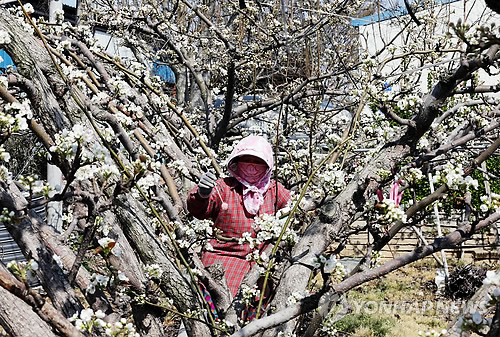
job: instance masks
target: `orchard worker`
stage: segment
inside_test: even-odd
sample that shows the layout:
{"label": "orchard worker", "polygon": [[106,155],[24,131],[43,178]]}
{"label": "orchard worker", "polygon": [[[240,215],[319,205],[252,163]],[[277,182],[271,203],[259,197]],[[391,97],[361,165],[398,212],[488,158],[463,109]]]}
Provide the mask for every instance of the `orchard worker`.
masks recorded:
{"label": "orchard worker", "polygon": [[[188,197],[187,204],[189,212],[198,219],[212,219],[216,228],[222,231],[222,236],[236,239],[228,242],[220,242],[214,239],[209,241],[214,251],[203,251],[201,257],[204,265],[208,266],[218,261],[222,261],[228,287],[233,299],[244,277],[250,270],[252,263],[246,260],[246,256],[253,251],[248,243],[240,244],[236,241],[246,232],[251,233],[254,238],[256,234],[253,226],[255,218],[262,214],[275,214],[277,210],[285,207],[290,198],[290,192],[279,183],[271,179],[273,164],[273,149],[266,139],[260,136],[248,136],[240,141],[233,150],[227,161],[227,169],[231,177],[216,180],[215,174],[209,172],[205,173],[200,179],[198,186],[191,191]],[[262,250],[263,245],[258,249]]]}

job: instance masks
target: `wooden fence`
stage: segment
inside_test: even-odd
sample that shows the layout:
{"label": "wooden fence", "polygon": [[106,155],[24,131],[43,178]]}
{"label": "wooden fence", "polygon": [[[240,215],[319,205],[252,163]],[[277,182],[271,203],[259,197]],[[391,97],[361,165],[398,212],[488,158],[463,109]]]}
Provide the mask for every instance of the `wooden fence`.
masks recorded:
{"label": "wooden fence", "polygon": [[[447,257],[463,258],[473,260],[487,260],[494,261],[499,259],[500,246],[498,235],[497,226],[495,225],[486,230],[475,234],[468,240],[456,249],[450,249],[446,250]],[[419,245],[423,245],[422,241],[416,233],[411,227],[406,227],[399,232],[381,252],[381,258],[386,259],[407,253],[413,250]],[[342,251],[341,256],[357,257],[361,257],[366,251],[367,246],[373,242],[373,238],[366,230],[349,238],[346,248]],[[430,223],[416,228],[428,243],[432,243],[437,236],[437,225]],[[440,224],[443,236],[457,229],[457,221],[452,219],[448,219]]]}

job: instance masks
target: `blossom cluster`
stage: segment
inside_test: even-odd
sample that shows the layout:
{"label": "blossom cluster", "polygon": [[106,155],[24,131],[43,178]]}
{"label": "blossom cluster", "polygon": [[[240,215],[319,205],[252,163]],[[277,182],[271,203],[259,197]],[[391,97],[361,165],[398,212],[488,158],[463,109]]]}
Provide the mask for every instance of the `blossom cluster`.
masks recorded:
{"label": "blossom cluster", "polygon": [[131,89],[127,82],[120,78],[114,77],[109,80],[109,85],[112,86],[114,94],[121,96],[121,95],[128,96],[132,93]]}
{"label": "blossom cluster", "polygon": [[247,304],[252,304],[255,300],[255,299],[260,297],[260,291],[257,287],[257,284],[252,287],[250,287],[243,283],[241,286],[241,293],[242,295],[241,302]]}
{"label": "blossom cluster", "polygon": [[54,153],[58,154],[70,162],[74,160],[79,148],[80,148],[82,161],[83,166],[80,167],[75,175],[76,179],[80,180],[91,179],[97,176],[101,176],[107,179],[113,176],[119,176],[120,173],[113,161],[108,150],[102,145],[95,143],[90,133],[85,129],[83,125],[75,124],[71,130],[65,130],[55,135],[55,145],[51,146],[49,150]]}
{"label": "blossom cluster", "polygon": [[101,275],[99,274],[93,273],[90,278],[90,282],[87,288],[87,293],[94,294],[96,289],[104,289],[107,285],[109,281],[110,280],[108,276]]}
{"label": "blossom cluster", "polygon": [[318,268],[323,268],[324,273],[330,274],[337,280],[338,280],[345,276],[346,272],[345,268],[342,263],[337,260],[336,256],[332,254],[328,257],[323,254],[315,255],[313,259],[313,267],[317,269]]}
{"label": "blossom cluster", "polygon": [[406,224],[407,217],[404,211],[394,200],[385,198],[379,205],[381,210],[383,214],[378,217],[378,221],[385,224],[391,224],[395,222],[400,221]]}
{"label": "blossom cluster", "polygon": [[103,321],[106,315],[100,310],[95,312],[90,308],[88,309],[83,309],[80,314],[76,313],[71,317],[68,320],[74,324],[77,329],[83,332],[84,331],[91,333],[94,328],[101,328],[106,326],[106,322]]}
{"label": "blossom cluster", "polygon": [[310,295],[309,291],[305,290],[303,292],[295,291],[288,297],[286,301],[287,305],[292,305],[298,302],[305,297],[309,295]]}
{"label": "blossom cluster", "polygon": [[148,278],[160,278],[163,272],[162,268],[157,264],[149,264],[144,267],[144,270]]}
{"label": "blossom cluster", "polygon": [[3,30],[0,30],[0,45],[5,45],[11,43],[11,39],[7,31]]}
{"label": "blossom cluster", "polygon": [[490,326],[491,326],[492,319],[491,317],[487,318],[483,316],[480,312],[477,311],[472,314],[468,314],[464,316],[460,316],[457,321],[457,332],[461,333],[467,331],[480,331]]}
{"label": "blossom cluster", "polygon": [[[96,216],[94,221],[94,225],[97,226],[97,231],[106,237],[108,236],[110,231],[112,230],[112,226],[111,226],[105,222],[103,217],[99,216]],[[120,254],[119,250],[116,250],[112,253],[116,255],[117,253]],[[69,214],[67,215],[71,214],[71,219],[72,217],[72,213],[67,213]]]}
{"label": "blossom cluster", "polygon": [[28,130],[28,120],[32,118],[32,113],[31,109],[27,100],[20,102],[16,102],[8,103],[3,106],[3,112],[0,112],[0,131],[3,133],[9,133],[21,130]]}
{"label": "blossom cluster", "polygon": [[180,247],[185,248],[189,247],[198,243],[202,242],[206,244],[206,239],[214,237],[214,230],[213,221],[207,219],[201,220],[197,219],[193,219],[185,224],[178,224],[179,227],[184,233],[183,239],[178,239],[177,241]]}
{"label": "blossom cluster", "polygon": [[[394,128],[391,127],[390,124],[382,113],[377,109],[374,111],[370,109],[363,110],[361,123],[362,129],[359,131],[362,131],[364,136],[358,135],[364,137],[371,137],[372,139],[376,139],[376,141],[366,142],[364,146],[371,146],[388,139],[394,134]],[[372,88],[371,90],[373,90],[378,93],[380,90]],[[377,95],[375,93],[375,98]]]}
{"label": "blossom cluster", "polygon": [[489,197],[486,195],[481,196],[480,199],[482,203],[479,209],[483,212],[487,212],[488,210],[492,210],[498,212],[500,212],[500,194],[495,193],[491,193]]}
{"label": "blossom cluster", "polygon": [[14,220],[15,215],[15,211],[11,211],[7,208],[3,208],[1,213],[0,216],[0,222],[3,223],[9,223]]}
{"label": "blossom cluster", "polygon": [[433,182],[447,184],[450,189],[457,190],[468,190],[472,187],[477,190],[478,186],[478,181],[469,176],[464,178],[464,172],[462,164],[457,164],[447,163],[441,171],[437,171],[433,177]]}
{"label": "blossom cluster", "polygon": [[61,9],[56,9],[54,12],[56,19],[56,23],[61,24],[64,20],[64,11]]}
{"label": "blossom cluster", "polygon": [[[284,209],[281,210],[277,212],[276,215],[268,214],[263,214],[255,219],[253,226],[256,232],[256,237],[252,238],[248,236],[244,238],[243,242],[245,241],[249,242],[251,247],[257,247],[266,241],[274,240],[278,238],[288,218],[281,218],[281,215]],[[283,235],[283,239],[288,242],[292,244],[298,241],[298,236],[297,232],[293,230],[291,224],[289,224],[286,229]]]}
{"label": "blossom cluster", "polygon": [[35,194],[40,194],[47,198],[49,196],[49,192],[53,190],[53,189],[47,182],[40,180],[38,180],[36,176],[19,176],[19,182],[23,185],[26,190],[30,191],[30,193]]}
{"label": "blossom cluster", "polygon": [[498,301],[500,301],[500,273],[498,273],[494,271],[487,271],[486,276],[486,277],[483,281],[484,286],[485,285],[492,285],[496,286],[491,292],[486,295],[486,299],[489,305],[495,306]]}
{"label": "blossom cluster", "polygon": [[128,322],[125,318],[121,318],[119,322],[112,323],[108,323],[106,326],[106,330],[105,331],[106,335],[116,337],[140,337],[140,335],[136,330],[133,324],[134,323]]}
{"label": "blossom cluster", "polygon": [[118,270],[117,275],[117,280],[115,280],[114,276],[109,277],[109,276],[93,273],[90,278],[90,282],[86,290],[88,292],[86,293],[94,294],[96,289],[102,289],[106,288],[107,285],[115,281],[122,282],[126,282],[129,280],[125,274],[122,271]]}
{"label": "blossom cluster", "polygon": [[7,268],[21,281],[26,282],[32,282],[37,279],[36,272],[39,268],[38,263],[32,259],[27,262],[25,261],[21,262],[15,261],[11,261],[7,264]]}
{"label": "blossom cluster", "polygon": [[0,179],[6,182],[10,182],[12,179],[12,174],[8,169],[8,168],[3,165],[0,165]]}
{"label": "blossom cluster", "polygon": [[320,185],[331,193],[334,194],[340,192],[345,186],[345,173],[337,165],[333,164],[327,164],[322,172],[317,175],[320,181]]}
{"label": "blossom cluster", "polygon": [[[256,217],[253,226],[255,230],[256,234],[248,232],[244,232],[238,240],[238,244],[243,244],[248,243],[251,249],[259,249],[264,242],[274,240],[278,238],[286,221],[286,218],[280,219],[280,215],[279,211],[276,215],[268,214],[263,214],[258,217]],[[283,235],[283,239],[292,244],[298,241],[298,234],[288,226]],[[258,252],[249,254],[246,260],[259,261],[265,261],[268,256],[259,256]]]}
{"label": "blossom cluster", "polygon": [[100,310],[95,311],[90,308],[84,309],[79,313],[76,313],[71,317],[68,320],[73,323],[79,331],[91,333],[95,329],[103,328],[107,336],[120,337],[140,337],[134,326],[131,322],[127,322],[126,318],[121,318],[120,321],[112,323],[107,323],[103,320],[106,316],[105,313]]}
{"label": "blossom cluster", "polygon": [[180,160],[177,160],[170,162],[167,166],[174,169],[180,173],[185,176],[189,176],[189,172],[187,167],[186,166],[184,161]]}
{"label": "blossom cluster", "polygon": [[0,160],[7,162],[10,160],[10,153],[6,151],[2,144],[1,146],[0,144]]}
{"label": "blossom cluster", "polygon": [[270,260],[269,259],[268,255],[264,252],[258,253],[260,252],[256,249],[254,250],[246,256],[246,260],[249,261],[251,261],[262,264],[262,263],[266,263]]}
{"label": "blossom cluster", "polygon": [[404,179],[411,183],[415,183],[423,179],[424,176],[423,175],[422,171],[418,168],[409,168],[404,176]]}
{"label": "blossom cluster", "polygon": [[[157,186],[161,184],[161,176],[155,173],[151,173],[153,174],[147,174],[139,179],[137,182],[137,186],[142,190],[145,191],[151,188],[152,187]],[[134,190],[135,192],[135,187]]]}
{"label": "blossom cluster", "polygon": [[[75,67],[62,64],[61,69],[63,73],[69,81],[73,82],[77,82],[77,84],[81,84],[77,81],[85,76],[85,72],[82,70],[76,69]],[[66,41],[62,41],[58,46],[58,51],[62,52],[63,50],[64,49],[70,46],[70,42]]]}
{"label": "blossom cluster", "polygon": [[338,331],[335,326],[335,320],[333,320],[331,319],[331,315],[330,315],[326,318],[328,319],[323,320],[322,324],[319,330],[321,333],[326,335],[327,336],[336,336]]}
{"label": "blossom cluster", "polygon": [[77,124],[70,130],[63,130],[62,132],[55,135],[55,145],[51,146],[49,150],[52,152],[55,152],[61,155],[68,160],[73,160],[77,152],[79,145],[84,145],[81,143],[90,141],[90,137],[89,133],[85,131],[84,126]]}
{"label": "blossom cluster", "polygon": [[35,12],[33,5],[30,3],[26,3],[24,5],[23,3],[24,10],[27,12],[25,13],[31,14]]}

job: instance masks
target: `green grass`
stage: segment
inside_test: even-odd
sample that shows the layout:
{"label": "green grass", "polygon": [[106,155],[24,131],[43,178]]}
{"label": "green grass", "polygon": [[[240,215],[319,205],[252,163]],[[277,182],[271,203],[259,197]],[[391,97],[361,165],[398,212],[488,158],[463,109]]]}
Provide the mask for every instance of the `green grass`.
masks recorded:
{"label": "green grass", "polygon": [[[379,337],[389,337],[393,336],[404,337],[417,336],[419,331],[427,332],[433,329],[439,331],[446,328],[452,317],[445,317],[432,308],[428,310],[408,313],[403,309],[394,311],[372,310],[369,305],[371,301],[375,301],[379,305],[389,305],[395,303],[414,303],[421,308],[422,303],[427,302],[431,303],[444,302],[450,303],[453,301],[439,297],[433,292],[434,288],[428,286],[428,282],[433,284],[436,273],[436,265],[434,259],[425,259],[425,260],[400,269],[378,279],[373,280],[347,293],[347,300],[353,308],[353,312],[334,323],[333,327],[347,336]],[[359,311],[354,310],[360,308],[360,304],[364,304]]]}
{"label": "green grass", "polygon": [[386,317],[375,317],[375,316],[362,313],[363,314],[351,314],[347,315],[340,320],[335,323],[334,326],[337,330],[342,332],[359,336],[362,330],[365,336],[383,337],[387,336],[394,324],[394,319]]}

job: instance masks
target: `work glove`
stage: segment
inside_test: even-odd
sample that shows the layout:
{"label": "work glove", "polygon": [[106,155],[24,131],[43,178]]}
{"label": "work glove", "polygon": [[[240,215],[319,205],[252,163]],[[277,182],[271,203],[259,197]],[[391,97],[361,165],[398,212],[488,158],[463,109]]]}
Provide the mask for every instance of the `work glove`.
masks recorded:
{"label": "work glove", "polygon": [[207,172],[206,172],[202,175],[198,184],[198,193],[202,198],[206,198],[210,195],[212,190],[215,185],[216,178],[215,174],[209,171]]}

